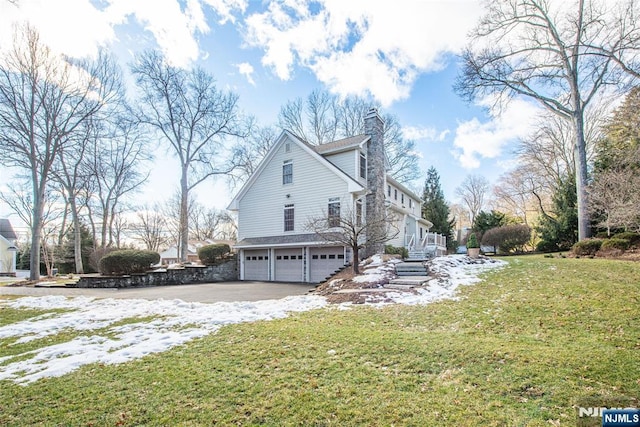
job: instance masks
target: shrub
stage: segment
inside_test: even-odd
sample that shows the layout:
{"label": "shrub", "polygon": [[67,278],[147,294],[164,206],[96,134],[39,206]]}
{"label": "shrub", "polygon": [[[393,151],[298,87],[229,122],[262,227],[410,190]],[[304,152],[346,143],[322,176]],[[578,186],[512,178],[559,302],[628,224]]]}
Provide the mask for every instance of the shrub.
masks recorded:
{"label": "shrub", "polygon": [[542,240],[536,244],[536,251],[549,253],[550,252],[556,252],[560,250],[559,246],[556,243],[545,240]]}
{"label": "shrub", "polygon": [[102,258],[99,263],[100,273],[104,275],[142,273],[148,270],[152,264],[158,263],[160,259],[160,255],[156,252],[144,250],[125,249],[127,250],[117,250],[109,253]]}
{"label": "shrub", "polygon": [[392,245],[386,245],[385,248],[385,254],[398,255],[399,255],[404,259],[408,258],[409,254],[408,253],[408,249],[404,247],[396,247]]}
{"label": "shrub", "polygon": [[624,251],[628,249],[630,245],[630,241],[626,239],[613,237],[603,241],[601,246],[601,250],[605,250],[616,249],[622,251]]}
{"label": "shrub", "polygon": [[598,239],[589,239],[583,240],[578,242],[574,244],[572,249],[575,255],[580,256],[594,256],[601,247],[604,240]]}
{"label": "shrub", "polygon": [[206,265],[213,265],[218,261],[223,259],[226,255],[230,253],[231,249],[229,245],[225,244],[214,244],[210,245],[203,246],[198,249],[198,256],[201,262]]}
{"label": "shrub", "polygon": [[631,232],[622,232],[616,234],[612,236],[612,239],[623,239],[628,241],[629,243],[629,247],[631,247],[640,246],[640,235],[639,233]]}
{"label": "shrub", "polygon": [[479,248],[480,246],[478,242],[477,237],[475,233],[471,233],[471,234],[468,239],[466,244],[467,248]]}
{"label": "shrub", "polygon": [[494,247],[499,247],[501,251],[509,252],[515,249],[521,249],[530,240],[531,232],[531,228],[525,224],[514,224],[492,228],[484,233],[481,244]]}
{"label": "shrub", "polygon": [[93,272],[100,271],[100,260],[106,255],[119,249],[114,248],[110,247],[103,248],[99,247],[90,252],[89,258],[89,266]]}

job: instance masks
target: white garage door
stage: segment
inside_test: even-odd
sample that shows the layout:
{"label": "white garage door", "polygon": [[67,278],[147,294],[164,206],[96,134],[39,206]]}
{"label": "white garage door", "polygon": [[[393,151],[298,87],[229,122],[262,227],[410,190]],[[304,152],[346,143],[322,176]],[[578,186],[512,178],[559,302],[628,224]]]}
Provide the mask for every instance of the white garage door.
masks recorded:
{"label": "white garage door", "polygon": [[269,280],[268,273],[269,264],[268,254],[268,250],[244,250],[244,280],[254,280],[265,281]]}
{"label": "white garage door", "polygon": [[274,281],[293,282],[302,282],[304,269],[303,268],[303,248],[297,248],[295,249],[279,249],[275,250],[275,274]]}
{"label": "white garage door", "polygon": [[345,265],[344,247],[320,247],[318,248],[310,248],[310,281],[313,283],[318,283],[323,281]]}

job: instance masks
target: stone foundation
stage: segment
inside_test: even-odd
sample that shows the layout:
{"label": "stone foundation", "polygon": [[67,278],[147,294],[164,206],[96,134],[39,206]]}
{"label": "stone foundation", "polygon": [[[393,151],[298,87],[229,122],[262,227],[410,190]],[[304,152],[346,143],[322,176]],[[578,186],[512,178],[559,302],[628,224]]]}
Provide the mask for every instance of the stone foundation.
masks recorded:
{"label": "stone foundation", "polygon": [[215,282],[232,281],[238,280],[238,273],[237,260],[234,259],[221,264],[210,266],[186,266],[182,268],[152,271],[142,274],[137,274],[122,276],[84,276],[72,287],[83,288],[122,288],[177,285]]}

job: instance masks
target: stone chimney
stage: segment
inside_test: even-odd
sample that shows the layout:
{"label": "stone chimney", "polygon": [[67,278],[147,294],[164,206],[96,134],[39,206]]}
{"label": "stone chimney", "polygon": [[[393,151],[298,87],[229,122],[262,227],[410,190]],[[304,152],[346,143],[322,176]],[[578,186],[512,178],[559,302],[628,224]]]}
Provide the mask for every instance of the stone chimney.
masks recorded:
{"label": "stone chimney", "polygon": [[[368,190],[366,198],[366,220],[367,224],[376,224],[375,228],[368,228],[368,231],[376,235],[386,232],[386,227],[383,222],[385,215],[385,177],[386,173],[385,160],[384,135],[384,122],[378,113],[377,108],[371,108],[365,117],[365,133],[371,137],[367,147],[367,182]],[[365,249],[365,258],[384,251],[384,243],[380,243],[368,244]]]}

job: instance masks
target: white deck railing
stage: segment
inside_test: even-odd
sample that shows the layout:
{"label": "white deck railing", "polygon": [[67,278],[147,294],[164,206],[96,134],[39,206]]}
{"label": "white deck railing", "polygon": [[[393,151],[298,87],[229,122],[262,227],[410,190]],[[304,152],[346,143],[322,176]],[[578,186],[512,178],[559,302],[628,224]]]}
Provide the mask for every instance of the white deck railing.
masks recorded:
{"label": "white deck railing", "polygon": [[421,252],[430,257],[438,256],[442,256],[446,254],[446,236],[436,233],[426,233],[421,240],[417,239],[415,235],[410,236],[406,245],[409,252]]}

